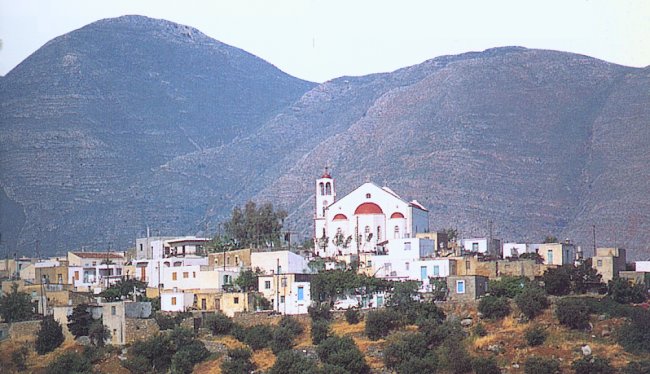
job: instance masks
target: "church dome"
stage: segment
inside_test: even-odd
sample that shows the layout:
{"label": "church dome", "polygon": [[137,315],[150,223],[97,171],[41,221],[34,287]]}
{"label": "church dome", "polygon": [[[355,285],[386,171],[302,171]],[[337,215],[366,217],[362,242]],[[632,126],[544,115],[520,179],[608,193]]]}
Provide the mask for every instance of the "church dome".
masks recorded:
{"label": "church dome", "polygon": [[343,214],[340,213],[336,214],[333,218],[333,220],[345,220],[349,219]]}
{"label": "church dome", "polygon": [[390,217],[391,219],[398,218],[405,218],[403,214],[399,212],[394,212]]}
{"label": "church dome", "polygon": [[382,210],[377,204],[369,202],[367,202],[362,204],[357,207],[354,213],[355,215],[372,214],[383,214]]}

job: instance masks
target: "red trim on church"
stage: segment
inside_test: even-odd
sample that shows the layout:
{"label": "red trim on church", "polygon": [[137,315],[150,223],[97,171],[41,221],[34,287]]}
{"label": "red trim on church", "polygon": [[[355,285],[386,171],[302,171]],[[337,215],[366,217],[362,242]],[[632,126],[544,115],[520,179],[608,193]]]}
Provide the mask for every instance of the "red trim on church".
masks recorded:
{"label": "red trim on church", "polygon": [[369,202],[367,202],[362,204],[357,207],[354,213],[355,215],[368,214],[383,214],[382,210],[377,204]]}
{"label": "red trim on church", "polygon": [[390,217],[391,219],[398,218],[405,218],[405,217],[402,213],[398,212],[394,212]]}
{"label": "red trim on church", "polygon": [[333,220],[347,220],[348,218],[344,214],[338,213],[340,214],[336,214],[333,218]]}

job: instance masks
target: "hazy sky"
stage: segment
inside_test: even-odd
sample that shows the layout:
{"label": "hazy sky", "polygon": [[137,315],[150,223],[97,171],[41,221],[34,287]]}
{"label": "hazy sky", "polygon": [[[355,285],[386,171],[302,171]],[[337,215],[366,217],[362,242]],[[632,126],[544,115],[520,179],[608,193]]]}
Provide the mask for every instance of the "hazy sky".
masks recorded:
{"label": "hazy sky", "polygon": [[541,1],[507,0],[392,1],[384,0],[305,0],[159,1],[118,0],[102,1],[78,0],[0,0],[0,75],[4,75],[49,40],[99,19],[129,14],[136,14],[165,19],[197,28],[209,36],[257,55],[288,73],[301,78],[319,82],[345,75],[358,75],[388,71],[415,64],[437,56],[509,45],[577,52],[624,65],[641,67],[650,65],[650,0],[545,0]]}

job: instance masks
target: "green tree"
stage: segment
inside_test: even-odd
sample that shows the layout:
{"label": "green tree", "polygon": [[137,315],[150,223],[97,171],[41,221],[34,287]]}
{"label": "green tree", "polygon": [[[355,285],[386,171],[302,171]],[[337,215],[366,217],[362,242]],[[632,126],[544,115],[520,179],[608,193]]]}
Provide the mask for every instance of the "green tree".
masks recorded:
{"label": "green tree", "polygon": [[504,297],[497,297],[489,295],[482,298],[479,302],[478,309],[486,318],[493,319],[500,319],[510,314],[510,306],[508,300]]}
{"label": "green tree", "polygon": [[229,349],[227,353],[228,359],[224,360],[221,366],[221,370],[223,374],[249,374],[255,370],[255,366],[251,360],[252,354],[250,350],[241,348],[237,348],[235,349]]}
{"label": "green tree", "polygon": [[89,305],[84,303],[85,304],[80,304],[73,308],[72,314],[68,318],[69,323],[67,325],[70,332],[77,338],[81,336],[88,336],[89,328],[93,321],[92,318],[92,314],[88,311]]}
{"label": "green tree", "polygon": [[18,292],[18,285],[14,282],[11,287],[11,292],[0,297],[0,315],[3,317],[4,321],[8,323],[27,320],[33,317],[33,309],[30,296],[23,292]]}
{"label": "green tree", "polygon": [[608,296],[615,301],[622,304],[639,303],[646,301],[647,290],[643,284],[638,284],[632,285],[628,280],[617,277],[608,282]]}
{"label": "green tree", "polygon": [[102,292],[100,295],[107,301],[111,302],[118,301],[126,299],[132,299],[134,292],[143,296],[146,288],[146,283],[133,278],[130,278],[125,280],[120,280],[116,283]]}
{"label": "green tree", "polygon": [[536,285],[527,285],[520,294],[515,297],[515,302],[521,311],[527,318],[532,319],[539,315],[550,305],[545,291],[540,287]]}
{"label": "green tree", "polygon": [[40,324],[40,327],[35,344],[35,348],[38,354],[42,355],[52,351],[58,347],[63,343],[64,339],[62,328],[60,323],[54,319],[52,315],[44,317]]}
{"label": "green tree", "polygon": [[312,343],[315,345],[319,345],[323,341],[328,338],[330,334],[330,330],[328,320],[318,319],[316,320],[312,320],[311,325],[311,329]]}
{"label": "green tree", "polygon": [[628,322],[621,326],[617,334],[617,340],[626,351],[634,353],[646,353],[650,352],[650,312],[642,309],[635,309],[632,313]]}
{"label": "green tree", "polygon": [[247,291],[258,291],[258,274],[249,269],[241,271],[239,277],[234,281],[235,285],[239,287],[240,290]]}
{"label": "green tree", "polygon": [[69,352],[66,352],[60,355],[53,361],[49,365],[46,370],[46,374],[90,374],[93,372],[91,362],[81,354],[73,351]]}
{"label": "green tree", "polygon": [[287,211],[281,210],[276,211],[271,203],[264,203],[258,207],[256,203],[252,201],[248,201],[245,205],[243,211],[238,205],[233,209],[231,218],[225,225],[227,235],[233,238],[237,247],[242,248],[251,246],[258,247],[262,245],[271,245],[279,246],[281,243],[283,222],[287,215]]}
{"label": "green tree", "polygon": [[278,354],[276,361],[269,371],[269,374],[314,374],[319,372],[315,361],[312,359],[298,352],[287,350],[288,351],[283,351]]}
{"label": "green tree", "polygon": [[110,339],[111,335],[107,327],[103,323],[103,318],[91,323],[88,329],[88,336],[92,344],[97,347],[103,347],[106,341]]}
{"label": "green tree", "polygon": [[523,291],[525,286],[530,283],[529,279],[525,277],[521,276],[504,276],[497,280],[490,280],[488,286],[489,294],[498,297],[504,297],[513,298],[519,294]]}
{"label": "green tree", "polygon": [[583,329],[589,326],[589,316],[590,318],[589,308],[584,300],[573,298],[565,298],[558,301],[556,305],[556,315],[560,324],[564,325],[573,329]]}
{"label": "green tree", "polygon": [[208,315],[204,321],[204,326],[210,329],[213,335],[222,335],[230,333],[233,326],[233,321],[227,316],[219,312],[211,315]]}
{"label": "green tree", "polygon": [[571,266],[562,266],[560,267],[547,269],[544,273],[542,278],[546,292],[551,295],[560,296],[566,295],[570,293],[572,276],[571,271]]}
{"label": "green tree", "polygon": [[595,268],[592,267],[592,259],[587,259],[579,265],[575,267],[570,267],[571,280],[572,290],[578,294],[583,294],[590,291],[601,289],[603,286],[601,280],[602,277]]}
{"label": "green tree", "polygon": [[472,365],[475,374],[501,374],[501,370],[497,363],[495,359],[491,357],[477,357],[472,360]]}
{"label": "green tree", "polygon": [[543,344],[548,336],[548,332],[543,328],[539,326],[536,326],[525,329],[524,336],[529,346],[533,347],[534,346],[538,346]]}
{"label": "green tree", "polygon": [[338,366],[351,373],[366,374],[370,372],[370,368],[365,361],[364,357],[354,342],[351,337],[341,337],[333,336],[324,340],[316,349],[319,357],[323,363]]}
{"label": "green tree", "polygon": [[608,359],[599,357],[586,356],[577,360],[572,363],[572,368],[574,369],[576,374],[614,374],[616,371],[610,364]]}
{"label": "green tree", "polygon": [[29,348],[26,346],[21,346],[21,347],[12,352],[11,359],[15,369],[19,372],[23,372],[27,370],[27,366],[26,364],[29,353]]}
{"label": "green tree", "polygon": [[384,350],[384,363],[387,368],[392,369],[396,369],[405,361],[413,357],[424,357],[432,352],[428,346],[426,337],[421,333],[408,333],[397,336],[391,341],[387,345]]}
{"label": "green tree", "polygon": [[384,308],[381,309],[370,311],[366,317],[365,332],[369,339],[374,340],[380,339],[388,335],[390,331],[402,325],[403,317],[399,312],[391,308]]}
{"label": "green tree", "polygon": [[524,374],[558,374],[561,372],[560,365],[559,361],[554,359],[541,357],[531,356],[525,361],[524,368]]}
{"label": "green tree", "polygon": [[192,373],[194,365],[206,359],[211,354],[205,347],[204,343],[198,340],[193,340],[178,349],[171,359],[171,373],[188,374]]}

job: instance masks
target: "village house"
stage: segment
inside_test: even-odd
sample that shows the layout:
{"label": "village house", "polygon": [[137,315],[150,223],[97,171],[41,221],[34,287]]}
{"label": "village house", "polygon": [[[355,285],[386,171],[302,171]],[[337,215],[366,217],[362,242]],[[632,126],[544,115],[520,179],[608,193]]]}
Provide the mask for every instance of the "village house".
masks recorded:
{"label": "village house", "polygon": [[574,264],[576,260],[576,246],[567,239],[564,243],[544,243],[539,246],[538,254],[542,257],[544,264],[560,266],[565,265]]}
{"label": "village house", "polygon": [[287,273],[280,274],[262,275],[258,277],[258,288],[260,293],[271,302],[273,310],[282,314],[302,314],[307,313],[311,298],[310,289],[311,274]]}
{"label": "village house", "polygon": [[304,257],[287,250],[282,250],[278,251],[269,251],[255,252],[251,253],[251,269],[258,269],[265,274],[303,273],[309,273],[310,271],[308,264],[308,260]]}
{"label": "village house", "polygon": [[602,282],[606,283],[619,276],[619,272],[626,270],[626,250],[622,248],[596,248],[596,254],[592,259],[592,267],[597,270],[601,277]]}
{"label": "village house", "polygon": [[488,292],[488,282],[489,278],[481,275],[454,275],[447,277],[447,284],[448,290],[447,301],[472,301],[477,299],[484,295]]}
{"label": "village house", "polygon": [[123,269],[126,261],[123,253],[119,252],[68,252],[68,276],[75,290],[82,291],[91,291],[97,294],[123,278],[124,274]]}
{"label": "village house", "polygon": [[132,343],[138,340],[143,340],[158,333],[159,329],[157,324],[154,319],[151,319],[152,309],[150,302],[120,301],[116,302],[101,303],[103,323],[110,333],[110,339],[108,343],[119,346]]}

